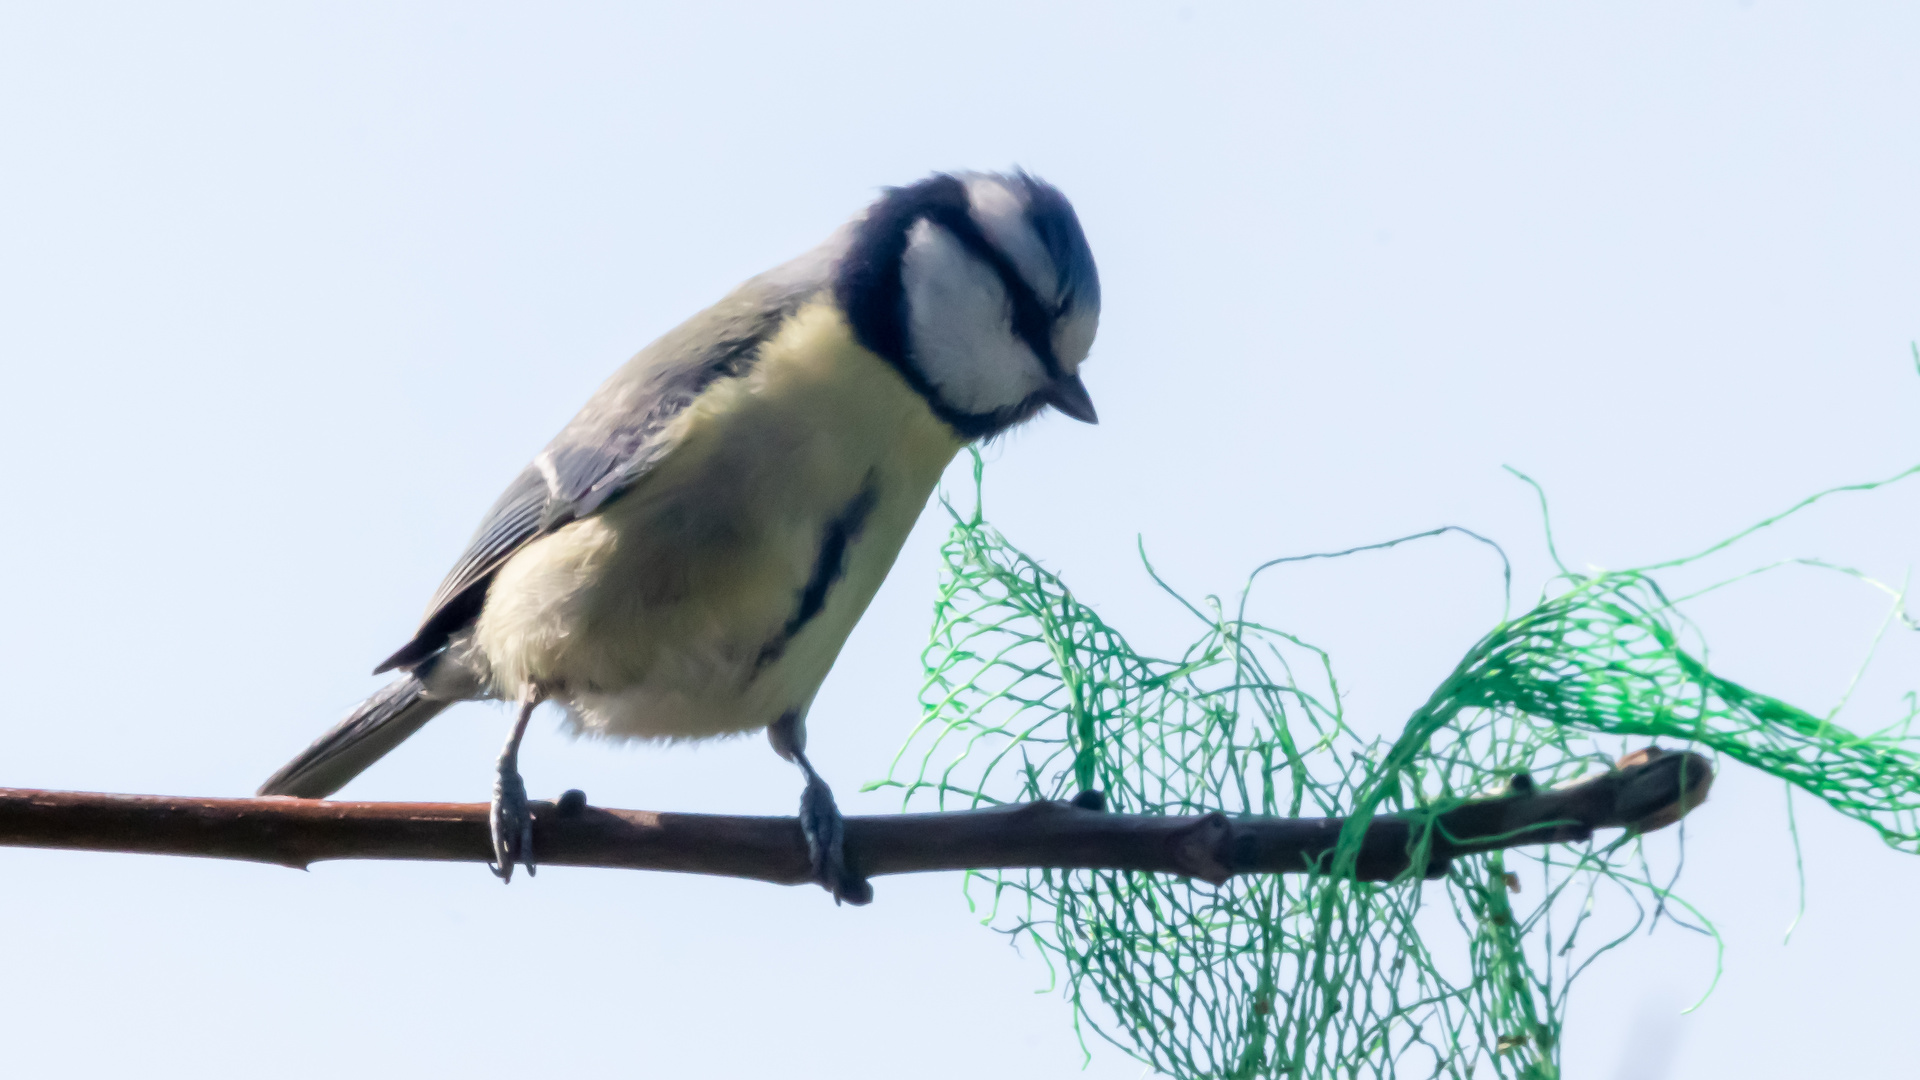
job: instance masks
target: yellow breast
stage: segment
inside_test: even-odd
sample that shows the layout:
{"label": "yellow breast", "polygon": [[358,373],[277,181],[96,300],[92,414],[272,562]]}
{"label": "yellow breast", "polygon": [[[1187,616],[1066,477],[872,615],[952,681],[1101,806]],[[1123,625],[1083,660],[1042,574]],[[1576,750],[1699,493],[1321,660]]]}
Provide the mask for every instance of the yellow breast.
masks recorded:
{"label": "yellow breast", "polygon": [[963,443],[887,363],[858,344],[837,309],[822,300],[800,309],[762,349],[747,375],[718,381],[680,415],[665,435],[671,449],[651,473],[599,512],[527,545],[503,566],[491,586],[476,632],[499,694],[512,699],[530,682],[564,704],[582,731],[617,736],[692,738],[758,729],[791,708],[804,711],[889,569],[940,476]]}

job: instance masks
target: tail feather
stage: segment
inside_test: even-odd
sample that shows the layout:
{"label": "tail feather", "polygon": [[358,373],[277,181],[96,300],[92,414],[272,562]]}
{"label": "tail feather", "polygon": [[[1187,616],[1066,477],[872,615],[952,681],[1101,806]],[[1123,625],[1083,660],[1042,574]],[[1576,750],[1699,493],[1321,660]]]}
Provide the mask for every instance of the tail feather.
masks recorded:
{"label": "tail feather", "polygon": [[332,794],[401,743],[452,703],[452,699],[431,695],[427,684],[413,674],[403,675],[376,693],[265,781],[256,794],[324,798]]}

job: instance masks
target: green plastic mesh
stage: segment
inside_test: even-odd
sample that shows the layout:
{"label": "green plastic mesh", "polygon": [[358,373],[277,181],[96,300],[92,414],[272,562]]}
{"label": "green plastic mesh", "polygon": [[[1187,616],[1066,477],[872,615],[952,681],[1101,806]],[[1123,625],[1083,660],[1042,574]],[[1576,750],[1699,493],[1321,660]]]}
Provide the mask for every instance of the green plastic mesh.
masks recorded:
{"label": "green plastic mesh", "polygon": [[1653,742],[1698,749],[1777,775],[1873,828],[1900,850],[1920,850],[1920,755],[1906,735],[1919,710],[1909,694],[1905,717],[1885,731],[1863,736],[1714,674],[1681,641],[1689,626],[1653,576],[1690,559],[1634,571],[1560,576],[1538,605],[1488,632],[1393,738],[1364,738],[1347,723],[1330,657],[1302,639],[1232,611],[1180,601],[1198,622],[1198,640],[1175,658],[1143,657],[1046,568],[1011,545],[982,516],[976,457],[974,509],[954,514],[922,694],[923,716],[882,785],[902,788],[909,807],[953,809],[1103,790],[1114,812],[1169,814],[1351,815],[1339,848],[1318,874],[1237,876],[1222,886],[1148,873],[1058,870],[968,874],[967,893],[993,926],[1037,947],[1061,978],[1080,1025],[1171,1077],[1554,1077],[1569,986],[1584,967],[1659,913],[1713,932],[1655,873],[1642,840],[1629,836],[1456,859],[1444,879],[1371,884],[1351,879],[1359,837],[1375,812],[1437,813],[1503,787],[1522,770],[1548,786],[1608,767],[1623,750]]}

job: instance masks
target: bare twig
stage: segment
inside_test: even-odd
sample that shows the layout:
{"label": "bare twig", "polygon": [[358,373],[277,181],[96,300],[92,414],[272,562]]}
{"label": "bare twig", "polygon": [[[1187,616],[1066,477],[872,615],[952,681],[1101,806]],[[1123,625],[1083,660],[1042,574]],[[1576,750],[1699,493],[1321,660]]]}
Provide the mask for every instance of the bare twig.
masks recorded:
{"label": "bare twig", "polygon": [[[0,845],[227,858],[299,867],[334,859],[486,861],[490,856],[487,804],[362,803],[291,799],[221,799],[0,789]],[[1331,851],[1345,819],[1230,818],[1222,814],[1176,817],[1109,814],[1059,801],[971,811],[850,817],[846,822],[846,859],[852,871],[869,876],[927,871],[1020,867],[1095,868],[1169,873],[1219,882],[1234,874],[1302,872]],[[1651,750],[1631,755],[1615,770],[1554,790],[1537,790],[1522,777],[1507,795],[1467,802],[1440,816],[1423,874],[1437,877],[1457,855],[1525,845],[1582,841],[1606,827],[1650,830],[1670,823],[1704,800],[1713,775],[1708,760],[1696,754]],[[797,884],[809,881],[809,862],[798,819],[617,810],[536,802],[535,850],[541,864],[679,871]],[[1414,823],[1404,815],[1382,815],[1368,826],[1357,869],[1362,880],[1390,880],[1407,870]]]}

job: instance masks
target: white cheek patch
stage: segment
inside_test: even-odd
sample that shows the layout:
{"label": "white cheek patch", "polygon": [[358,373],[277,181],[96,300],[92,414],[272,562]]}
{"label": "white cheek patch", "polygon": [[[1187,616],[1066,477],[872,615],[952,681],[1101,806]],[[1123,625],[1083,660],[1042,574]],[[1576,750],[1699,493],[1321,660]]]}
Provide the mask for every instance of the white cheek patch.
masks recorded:
{"label": "white cheek patch", "polygon": [[996,271],[975,257],[947,230],[922,219],[911,228],[902,262],[902,279],[908,311],[908,339],[911,362],[947,405],[966,414],[984,414],[1019,404],[1043,387],[1047,378],[1038,357],[1012,332],[1010,303]]}
{"label": "white cheek patch", "polygon": [[1049,309],[1059,304],[1058,271],[1042,240],[1028,219],[1026,203],[997,177],[978,176],[966,183],[971,216],[991,243],[1008,257],[1023,278]]}
{"label": "white cheek patch", "polygon": [[1052,342],[1057,360],[1063,372],[1069,375],[1075,374],[1090,352],[1098,327],[1098,311],[1076,307],[1056,323],[1052,336]]}

